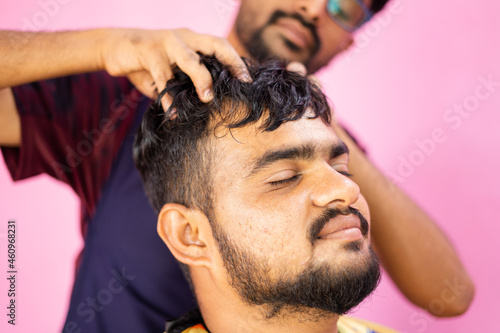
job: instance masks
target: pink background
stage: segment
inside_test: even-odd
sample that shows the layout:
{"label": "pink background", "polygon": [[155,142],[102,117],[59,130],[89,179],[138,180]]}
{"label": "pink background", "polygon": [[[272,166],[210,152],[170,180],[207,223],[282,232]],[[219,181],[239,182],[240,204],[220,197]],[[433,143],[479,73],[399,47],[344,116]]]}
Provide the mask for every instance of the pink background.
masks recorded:
{"label": "pink background", "polygon": [[[459,0],[429,1],[393,0],[391,9],[385,11],[358,33],[357,42],[350,51],[339,57],[319,75],[330,98],[336,107],[337,116],[352,128],[369,150],[370,155],[383,171],[390,175],[433,217],[455,245],[476,285],[476,297],[469,311],[461,317],[452,319],[435,319],[407,302],[387,277],[371,298],[359,307],[355,315],[382,323],[404,332],[478,332],[495,331],[498,326],[495,316],[500,314],[500,304],[498,239],[500,222],[493,209],[500,204],[500,186],[498,145],[500,141],[500,84],[482,101],[473,96],[481,78],[500,82],[500,43],[499,2],[484,0],[469,1]],[[0,166],[0,296],[0,331],[5,332],[55,332],[61,329],[67,307],[73,276],[74,260],[83,243],[79,235],[78,201],[69,188],[44,176],[13,184],[2,161]],[[189,28],[195,31],[226,36],[238,4],[238,0],[174,1],[144,0],[140,2],[81,0],[25,0],[17,3],[1,0],[0,28],[57,30],[99,27]],[[6,324],[7,289],[6,222],[13,218],[18,222],[18,290],[16,327]],[[454,103],[466,103],[471,111],[469,115],[451,120],[445,118]],[[430,144],[433,131],[440,131],[441,141]]]}

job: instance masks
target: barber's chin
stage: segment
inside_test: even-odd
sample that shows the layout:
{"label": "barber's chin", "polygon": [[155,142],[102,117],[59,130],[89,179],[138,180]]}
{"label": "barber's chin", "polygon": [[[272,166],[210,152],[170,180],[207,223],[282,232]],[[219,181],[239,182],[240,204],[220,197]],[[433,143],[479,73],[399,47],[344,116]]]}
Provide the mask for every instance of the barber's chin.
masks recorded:
{"label": "barber's chin", "polygon": [[296,44],[285,36],[279,31],[271,29],[269,29],[263,36],[265,43],[271,52],[278,57],[285,60],[290,61],[297,61],[303,63],[308,62],[311,55],[309,48],[300,46]]}
{"label": "barber's chin", "polygon": [[304,64],[308,62],[310,57],[310,53],[308,49],[302,49],[294,47],[294,46],[295,45],[285,38],[283,38],[279,45],[283,45],[282,46],[278,52],[282,52],[284,58],[289,61],[296,61],[300,62]]}

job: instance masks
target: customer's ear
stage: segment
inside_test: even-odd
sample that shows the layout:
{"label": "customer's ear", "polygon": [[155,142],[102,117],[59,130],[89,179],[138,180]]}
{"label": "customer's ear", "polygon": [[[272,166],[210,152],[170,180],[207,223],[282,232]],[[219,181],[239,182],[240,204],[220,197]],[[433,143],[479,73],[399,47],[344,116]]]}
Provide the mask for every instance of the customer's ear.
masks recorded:
{"label": "customer's ear", "polygon": [[165,205],[159,213],[157,229],[160,236],[177,260],[190,266],[208,266],[211,262],[211,258],[209,249],[207,245],[210,244],[211,231],[208,219],[201,211],[191,209],[179,204],[170,203]]}

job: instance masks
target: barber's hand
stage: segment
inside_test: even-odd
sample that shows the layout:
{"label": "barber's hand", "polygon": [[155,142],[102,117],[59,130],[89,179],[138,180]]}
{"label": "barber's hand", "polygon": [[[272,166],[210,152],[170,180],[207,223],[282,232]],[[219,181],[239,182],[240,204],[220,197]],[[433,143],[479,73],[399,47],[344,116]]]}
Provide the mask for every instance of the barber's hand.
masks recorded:
{"label": "barber's hand", "polygon": [[[136,87],[145,95],[151,98],[155,98],[155,92],[161,92],[169,79],[173,76],[172,67],[176,65],[191,78],[202,102],[208,102],[213,99],[212,90],[212,77],[204,65],[200,64],[200,58],[197,51],[207,55],[214,54],[223,63],[229,66],[233,75],[244,81],[251,81],[247,68],[238,54],[226,39],[195,33],[186,29],[170,30],[111,29],[109,33],[109,39],[103,43],[101,55],[104,69],[113,76],[127,76]],[[162,101],[165,111],[173,100],[166,94]]]}
{"label": "barber's hand", "polygon": [[292,71],[302,75],[303,76],[307,76],[307,70],[305,66],[305,65],[300,62],[296,61],[293,61],[289,63],[286,68],[287,71]]}
{"label": "barber's hand", "polygon": [[296,61],[292,61],[287,65],[286,70],[295,72],[302,75],[303,76],[307,76],[309,80],[310,80],[314,83],[319,87],[322,88],[322,85],[319,79],[315,76],[307,73],[307,69],[303,63]]}

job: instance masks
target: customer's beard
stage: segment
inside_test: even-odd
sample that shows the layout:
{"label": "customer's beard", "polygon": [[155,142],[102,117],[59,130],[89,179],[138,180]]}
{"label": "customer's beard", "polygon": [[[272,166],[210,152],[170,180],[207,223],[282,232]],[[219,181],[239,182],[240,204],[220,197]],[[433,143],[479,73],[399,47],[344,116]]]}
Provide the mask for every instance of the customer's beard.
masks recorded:
{"label": "customer's beard", "polygon": [[[369,254],[356,262],[355,267],[347,267],[335,268],[329,263],[318,264],[310,262],[298,276],[291,277],[289,272],[279,271],[272,275],[279,277],[271,280],[269,272],[274,272],[265,260],[258,261],[247,251],[235,245],[221,229],[215,226],[214,233],[228,276],[229,283],[238,293],[243,301],[250,305],[261,306],[263,315],[268,319],[275,317],[282,318],[292,313],[297,314],[302,312],[304,320],[317,320],[333,314],[343,315],[356,306],[376,288],[380,280],[380,270],[378,258],[370,246]],[[346,247],[352,251],[361,251],[358,246]]]}

